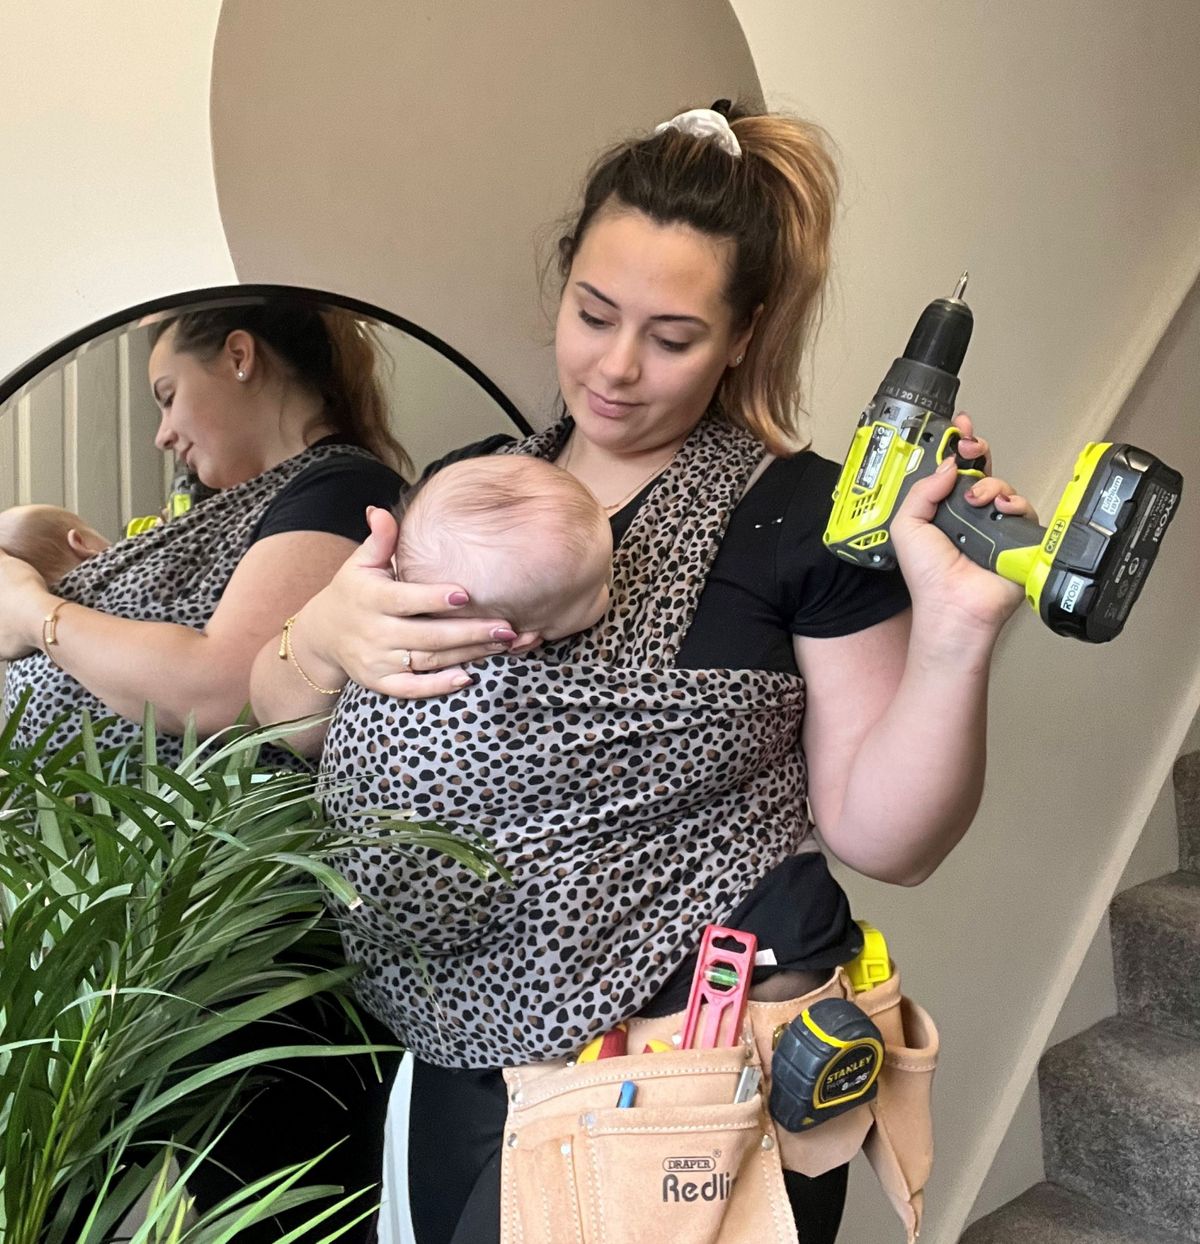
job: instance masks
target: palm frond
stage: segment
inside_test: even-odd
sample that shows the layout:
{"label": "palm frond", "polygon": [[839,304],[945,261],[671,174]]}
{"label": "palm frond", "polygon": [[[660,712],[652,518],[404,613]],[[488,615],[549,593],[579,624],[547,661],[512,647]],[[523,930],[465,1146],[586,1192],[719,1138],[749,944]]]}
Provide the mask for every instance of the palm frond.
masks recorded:
{"label": "palm frond", "polygon": [[[153,716],[148,713],[141,747],[105,748],[85,716],[74,741],[51,751],[48,730],[26,749],[15,746],[18,707],[0,733],[0,1239],[18,1244],[100,1244],[135,1202],[148,1194],[150,1207],[135,1239],[141,1244],[220,1244],[286,1206],[314,1206],[304,1240],[357,1198],[364,1216],[374,1211],[374,1198],[359,1191],[304,1186],[321,1154],[249,1187],[196,1222],[188,1214],[186,1178],[217,1140],[247,1079],[265,1062],[388,1050],[370,1042],[335,1046],[283,1022],[273,1048],[223,1059],[207,1053],[215,1041],[248,1024],[268,1020],[299,999],[323,997],[350,1014],[349,968],[338,965],[327,907],[357,904],[358,896],[334,865],[357,841],[330,833],[309,776],[260,768],[259,750],[313,724],[307,721],[273,731],[239,728],[200,744],[189,734],[181,763],[171,767],[156,759]],[[441,826],[410,823],[382,815],[370,841],[441,851],[482,876],[498,870],[483,841]],[[167,1166],[169,1153],[179,1153],[182,1171]]]}

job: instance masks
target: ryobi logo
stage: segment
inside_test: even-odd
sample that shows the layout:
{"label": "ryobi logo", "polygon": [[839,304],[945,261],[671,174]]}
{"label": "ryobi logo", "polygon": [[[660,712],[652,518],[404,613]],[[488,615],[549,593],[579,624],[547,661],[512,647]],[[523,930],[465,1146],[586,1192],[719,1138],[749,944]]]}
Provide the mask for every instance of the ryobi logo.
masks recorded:
{"label": "ryobi logo", "polygon": [[1068,582],[1061,599],[1060,606],[1063,612],[1073,613],[1082,591],[1088,581],[1073,575]]}

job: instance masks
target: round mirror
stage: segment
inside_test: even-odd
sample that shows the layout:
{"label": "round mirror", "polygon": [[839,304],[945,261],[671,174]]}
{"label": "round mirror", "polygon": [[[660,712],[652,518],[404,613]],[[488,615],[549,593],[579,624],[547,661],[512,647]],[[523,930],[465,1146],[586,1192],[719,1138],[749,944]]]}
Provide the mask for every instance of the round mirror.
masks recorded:
{"label": "round mirror", "polygon": [[320,291],[283,286],[249,285],[193,291],[148,302],[92,325],[53,346],[0,382],[0,508],[34,503],[60,506],[79,514],[110,541],[124,534],[132,520],[161,513],[182,479],[172,454],[159,451],[153,443],[160,416],[147,376],[153,322],[186,311],[288,298],[365,324],[377,344],[394,434],[412,459],[416,472],[452,449],[500,433],[522,435],[531,429],[510,400],[475,366],[445,342],[415,324],[373,305]]}

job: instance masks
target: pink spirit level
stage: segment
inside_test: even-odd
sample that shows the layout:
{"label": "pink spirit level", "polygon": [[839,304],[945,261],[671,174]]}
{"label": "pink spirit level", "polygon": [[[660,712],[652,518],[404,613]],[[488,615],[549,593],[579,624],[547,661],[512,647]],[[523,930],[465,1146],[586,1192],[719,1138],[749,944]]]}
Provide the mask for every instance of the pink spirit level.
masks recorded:
{"label": "pink spirit level", "polygon": [[757,941],[755,935],[716,925],[708,925],[703,936],[689,998],[681,1044],[682,1048],[711,1048],[738,1044],[755,961]]}

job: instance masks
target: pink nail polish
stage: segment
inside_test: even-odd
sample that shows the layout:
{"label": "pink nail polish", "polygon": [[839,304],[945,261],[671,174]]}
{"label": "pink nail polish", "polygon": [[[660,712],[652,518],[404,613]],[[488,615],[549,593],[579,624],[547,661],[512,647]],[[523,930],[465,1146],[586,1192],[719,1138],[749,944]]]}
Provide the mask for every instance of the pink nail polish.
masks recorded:
{"label": "pink nail polish", "polygon": [[454,591],[449,594],[447,598],[448,604],[452,606],[461,606],[469,603],[469,598],[468,594],[462,591]]}
{"label": "pink nail polish", "polygon": [[510,642],[517,638],[516,633],[509,628],[505,627],[496,627],[489,633],[494,640]]}

